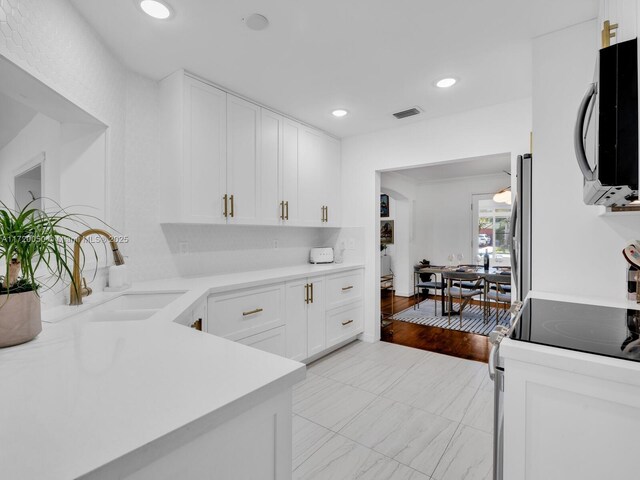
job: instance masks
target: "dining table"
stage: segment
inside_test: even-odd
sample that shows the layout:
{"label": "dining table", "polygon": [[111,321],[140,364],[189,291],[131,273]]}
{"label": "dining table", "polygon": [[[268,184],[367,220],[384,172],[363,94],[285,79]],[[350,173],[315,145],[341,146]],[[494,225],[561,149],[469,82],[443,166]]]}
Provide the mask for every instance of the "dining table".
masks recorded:
{"label": "dining table", "polygon": [[459,311],[453,310],[453,303],[450,298],[447,306],[444,295],[446,283],[442,273],[453,273],[457,272],[464,273],[475,273],[482,277],[489,275],[503,274],[507,274],[511,272],[511,266],[493,266],[486,270],[483,265],[468,265],[446,266],[437,266],[431,265],[414,269],[414,275],[419,278],[420,274],[432,274],[436,275],[440,274],[442,288],[441,303],[441,310],[444,315],[448,315],[450,310],[451,315],[458,315]]}

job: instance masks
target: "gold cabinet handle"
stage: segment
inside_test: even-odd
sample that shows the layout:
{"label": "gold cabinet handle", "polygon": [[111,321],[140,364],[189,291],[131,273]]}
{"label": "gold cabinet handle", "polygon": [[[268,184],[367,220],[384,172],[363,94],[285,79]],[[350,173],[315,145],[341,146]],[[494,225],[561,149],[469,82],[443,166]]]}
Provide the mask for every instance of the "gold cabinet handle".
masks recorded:
{"label": "gold cabinet handle", "polygon": [[285,219],[288,220],[289,220],[289,203],[287,200],[285,203],[286,214],[285,212]]}
{"label": "gold cabinet handle", "polygon": [[314,285],[312,282],[310,285],[310,303],[314,303]]}
{"label": "gold cabinet handle", "polygon": [[309,284],[305,284],[305,303],[308,304],[309,302]]}
{"label": "gold cabinet handle", "polygon": [[618,24],[611,24],[609,20],[605,21],[604,20],[603,29],[601,33],[602,37],[602,48],[610,47],[610,39],[616,37],[616,32],[613,31],[618,29]]}
{"label": "gold cabinet handle", "polygon": [[285,220],[285,202],[283,201],[281,201],[280,204],[281,213],[280,218],[283,220]]}
{"label": "gold cabinet handle", "polygon": [[324,219],[324,206],[322,206],[321,209],[321,222],[322,222],[326,221]]}
{"label": "gold cabinet handle", "polygon": [[353,289],[353,287],[351,284],[350,286],[344,287],[343,286],[342,291],[347,291]]}
{"label": "gold cabinet handle", "polygon": [[325,206],[325,222],[329,223],[328,207],[329,206]]}
{"label": "gold cabinet handle", "polygon": [[262,308],[258,308],[250,311],[243,312],[243,316],[247,316],[262,312],[263,312],[263,310]]}
{"label": "gold cabinet handle", "polygon": [[226,193],[223,198],[224,206],[224,210],[223,214],[225,218],[228,217],[228,196]]}
{"label": "gold cabinet handle", "polygon": [[229,197],[231,206],[230,211],[229,217],[234,217],[234,196],[233,194]]}
{"label": "gold cabinet handle", "polygon": [[348,321],[343,321],[342,324],[344,326],[349,325],[347,324],[353,323],[353,320],[346,320]]}

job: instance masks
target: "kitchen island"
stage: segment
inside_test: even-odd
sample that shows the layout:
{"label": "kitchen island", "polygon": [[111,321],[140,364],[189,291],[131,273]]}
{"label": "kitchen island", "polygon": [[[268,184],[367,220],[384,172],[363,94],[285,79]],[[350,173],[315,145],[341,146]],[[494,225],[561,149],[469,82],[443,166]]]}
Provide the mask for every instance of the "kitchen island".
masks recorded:
{"label": "kitchen island", "polygon": [[[138,283],[126,292],[112,293],[101,292],[85,298],[83,306],[59,306],[43,311],[43,331],[34,341],[0,351],[0,478],[25,479],[186,479],[218,478],[223,479],[286,479],[291,477],[292,434],[292,387],[307,376],[304,364],[189,327],[211,295],[285,282],[347,274],[363,267],[357,264],[335,264],[327,265],[303,265],[234,274],[158,280]],[[360,289],[341,290],[338,282],[333,287],[349,298]],[[136,320],[141,313],[148,317]]]}
{"label": "kitchen island", "polygon": [[1,477],[14,480],[87,478],[184,479],[210,478],[211,472],[218,478],[291,478],[291,388],[305,377],[305,365],[170,322],[145,321],[88,322],[78,315],[71,319],[44,325],[43,331],[33,342],[0,351],[0,459]]}

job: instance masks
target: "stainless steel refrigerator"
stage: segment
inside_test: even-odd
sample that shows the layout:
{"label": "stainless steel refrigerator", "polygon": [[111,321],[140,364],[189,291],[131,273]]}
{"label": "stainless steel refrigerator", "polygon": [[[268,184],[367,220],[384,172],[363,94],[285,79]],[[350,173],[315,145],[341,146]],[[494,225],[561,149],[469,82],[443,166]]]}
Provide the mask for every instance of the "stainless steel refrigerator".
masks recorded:
{"label": "stainless steel refrigerator", "polygon": [[[511,230],[510,235],[512,279],[516,294],[512,294],[512,313],[517,313],[528,293],[531,289],[531,226],[532,192],[532,154],[525,154],[517,158],[516,185],[517,191],[512,204],[512,215],[510,225]],[[493,480],[505,480],[503,474],[504,450],[504,414],[503,410],[504,380],[505,371],[499,353],[499,345],[502,339],[509,334],[509,328],[498,324],[495,329],[490,335],[491,351],[489,357],[489,375],[494,382],[494,386],[493,475]]]}
{"label": "stainless steel refrigerator", "polygon": [[518,157],[517,162],[516,181],[517,191],[513,201],[512,210],[512,216],[510,225],[511,231],[511,257],[512,277],[515,288],[515,295],[511,295],[514,300],[524,300],[531,289],[531,219],[532,197],[532,154],[525,154]]}

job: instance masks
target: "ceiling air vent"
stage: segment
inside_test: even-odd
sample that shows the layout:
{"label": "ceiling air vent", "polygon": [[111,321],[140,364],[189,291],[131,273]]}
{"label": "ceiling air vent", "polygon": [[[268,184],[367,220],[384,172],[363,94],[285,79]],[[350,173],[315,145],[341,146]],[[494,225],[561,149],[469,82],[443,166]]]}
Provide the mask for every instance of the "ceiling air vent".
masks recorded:
{"label": "ceiling air vent", "polygon": [[399,112],[392,114],[398,119],[403,119],[412,116],[417,115],[421,113],[420,109],[419,109],[415,107],[410,109],[409,109]]}

